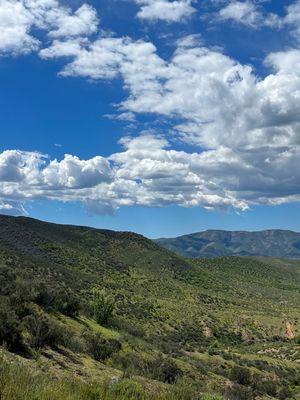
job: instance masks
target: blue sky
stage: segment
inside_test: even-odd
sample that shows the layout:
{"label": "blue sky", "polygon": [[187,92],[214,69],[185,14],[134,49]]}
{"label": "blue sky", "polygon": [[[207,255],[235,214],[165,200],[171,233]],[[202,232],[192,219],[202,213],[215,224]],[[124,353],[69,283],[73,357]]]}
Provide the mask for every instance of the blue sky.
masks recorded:
{"label": "blue sky", "polygon": [[0,7],[0,213],[31,216],[55,222],[89,225],[120,230],[131,230],[153,237],[171,236],[208,229],[253,230],[276,228],[299,230],[300,192],[299,158],[300,154],[300,1],[170,0],[107,0],[99,1],[17,0],[2,0]]}

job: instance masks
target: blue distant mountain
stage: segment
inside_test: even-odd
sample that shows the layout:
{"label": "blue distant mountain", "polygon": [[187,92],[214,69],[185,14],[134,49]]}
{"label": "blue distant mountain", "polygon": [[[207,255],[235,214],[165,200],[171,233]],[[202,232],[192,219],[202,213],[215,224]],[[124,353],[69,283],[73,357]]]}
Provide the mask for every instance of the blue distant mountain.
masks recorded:
{"label": "blue distant mountain", "polygon": [[177,253],[188,257],[197,258],[210,258],[220,256],[228,256],[232,255],[241,256],[265,256],[295,258],[300,258],[300,233],[286,230],[268,230],[255,232],[239,231],[207,230],[207,231],[190,234],[174,238],[165,238],[157,239],[156,242],[162,246]]}

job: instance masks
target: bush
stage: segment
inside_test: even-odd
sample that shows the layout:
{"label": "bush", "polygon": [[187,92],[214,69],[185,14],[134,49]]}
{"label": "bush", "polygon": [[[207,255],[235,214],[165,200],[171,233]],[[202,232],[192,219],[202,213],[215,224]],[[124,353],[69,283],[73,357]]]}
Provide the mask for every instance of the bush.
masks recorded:
{"label": "bush", "polygon": [[261,380],[256,386],[256,390],[261,393],[266,394],[270,396],[275,397],[277,393],[277,386],[275,381],[269,380]]}
{"label": "bush", "polygon": [[57,290],[49,289],[44,285],[39,291],[35,299],[36,303],[47,311],[57,311],[67,316],[74,317],[78,316],[80,308],[80,303],[78,298],[69,290],[65,290],[61,289]]}
{"label": "bush", "polygon": [[114,367],[123,370],[126,374],[126,376],[130,376],[134,374],[138,375],[142,375],[150,378],[158,380],[162,382],[172,384],[176,382],[177,378],[183,376],[183,372],[172,359],[157,359],[151,360],[143,358],[140,354],[136,353],[127,353],[123,354],[121,353],[114,356],[112,360]]}
{"label": "bush", "polygon": [[170,398],[173,400],[223,400],[223,398],[215,397],[208,397],[199,394],[203,391],[203,382],[195,381],[194,377],[184,377],[177,380],[175,384],[168,390]]}
{"label": "bush", "polygon": [[112,388],[115,393],[122,396],[122,399],[127,400],[144,400],[145,398],[145,393],[144,389],[142,385],[136,382],[129,379],[125,379],[120,382],[114,385]]}
{"label": "bush", "polygon": [[92,305],[94,317],[97,323],[104,326],[107,325],[107,324],[109,320],[112,316],[115,309],[115,300],[110,296],[105,295],[104,292],[101,291],[97,289],[93,289],[93,298]]}
{"label": "bush", "polygon": [[102,337],[100,333],[93,333],[89,331],[85,331],[83,335],[86,342],[88,352],[95,360],[99,361],[103,361],[110,357],[113,354],[121,350],[121,346],[120,342],[114,339],[106,339]]}
{"label": "bush", "polygon": [[15,280],[14,284],[12,286],[13,291],[10,295],[10,301],[13,307],[17,308],[21,306],[22,309],[22,307],[26,303],[27,303],[31,302],[34,297],[34,290],[32,286],[32,282],[30,282],[19,277],[18,276]]}
{"label": "bush", "polygon": [[205,394],[201,396],[201,400],[223,400],[223,396],[222,396],[218,394]]}
{"label": "bush", "polygon": [[176,380],[179,377],[183,375],[182,371],[172,359],[166,359],[164,360],[156,360],[153,364],[153,377],[165,383],[173,384]]}
{"label": "bush", "polygon": [[129,321],[124,320],[120,318],[113,318],[111,322],[111,326],[115,329],[120,331],[124,331],[130,335],[141,338],[145,337],[145,332],[143,328],[135,322]]}
{"label": "bush", "polygon": [[115,354],[112,359],[113,366],[124,371],[124,372],[128,377],[134,374],[146,376],[151,377],[153,369],[153,361],[147,360],[140,355],[136,353],[121,353],[119,354]]}
{"label": "bush", "polygon": [[250,388],[240,385],[235,385],[226,390],[225,397],[228,400],[249,400],[254,399],[254,396],[252,391]]}
{"label": "bush", "polygon": [[24,346],[22,336],[21,325],[20,321],[14,311],[10,309],[5,301],[5,299],[1,299],[0,308],[0,345],[6,345],[7,349],[13,352],[24,352]]}
{"label": "bush", "polygon": [[78,316],[80,308],[80,303],[78,298],[73,295],[70,291],[60,291],[56,293],[55,298],[54,306],[56,310],[67,316],[74,317]]}
{"label": "bush", "polygon": [[281,388],[278,393],[278,399],[280,400],[284,400],[289,399],[293,397],[293,393],[291,389],[287,386],[285,386]]}
{"label": "bush", "polygon": [[247,368],[242,367],[238,366],[234,366],[236,367],[233,367],[230,373],[230,379],[235,382],[242,385],[249,385],[251,382],[251,373],[249,369]]}
{"label": "bush", "polygon": [[41,311],[36,311],[24,318],[23,322],[25,327],[28,331],[30,335],[29,343],[32,348],[38,349],[42,348],[46,346],[55,347],[59,345],[67,346],[69,342],[70,338],[70,333],[63,325],[52,319],[48,315]]}
{"label": "bush", "polygon": [[53,291],[48,289],[45,285],[41,285],[38,291],[34,300],[36,304],[37,304],[45,310],[48,311],[52,311],[54,307],[55,298],[54,293]]}
{"label": "bush", "polygon": [[268,379],[264,378],[261,374],[254,374],[252,380],[252,388],[259,394],[266,394],[275,397],[277,393],[277,385],[275,381],[273,380]]}

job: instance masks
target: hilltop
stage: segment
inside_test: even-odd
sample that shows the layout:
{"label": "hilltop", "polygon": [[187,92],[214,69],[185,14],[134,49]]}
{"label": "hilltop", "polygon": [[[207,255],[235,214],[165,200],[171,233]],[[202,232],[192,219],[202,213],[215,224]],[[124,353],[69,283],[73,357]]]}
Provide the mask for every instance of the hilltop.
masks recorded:
{"label": "hilltop", "polygon": [[300,233],[283,230],[268,230],[255,232],[239,231],[207,230],[207,231],[184,235],[174,238],[165,238],[157,239],[155,242],[166,248],[184,256],[194,258],[210,258],[222,256],[263,256],[293,258],[300,258]]}
{"label": "hilltop", "polygon": [[[159,399],[170,400],[209,399],[300,398],[300,365],[299,340],[300,318],[300,262],[269,258],[223,257],[206,260],[193,260],[179,256],[140,235],[129,232],[117,232],[92,228],[51,224],[29,218],[0,216],[0,341],[5,345],[0,356],[0,398],[6,400],[21,399],[24,392],[29,393],[26,400],[50,398],[54,400],[69,399],[115,399],[130,400]],[[94,311],[95,293],[100,293],[106,303],[114,302],[115,308],[108,320],[98,322]],[[61,383],[55,393],[52,386]]]}

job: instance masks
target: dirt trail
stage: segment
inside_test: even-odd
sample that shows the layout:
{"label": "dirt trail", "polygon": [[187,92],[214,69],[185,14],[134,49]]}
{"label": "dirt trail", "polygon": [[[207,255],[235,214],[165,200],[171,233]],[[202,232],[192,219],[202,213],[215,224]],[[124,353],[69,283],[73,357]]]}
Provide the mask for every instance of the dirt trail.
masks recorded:
{"label": "dirt trail", "polygon": [[288,321],[286,321],[286,336],[288,340],[293,340],[295,337],[294,329],[292,324]]}

